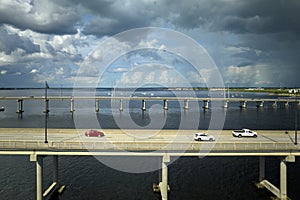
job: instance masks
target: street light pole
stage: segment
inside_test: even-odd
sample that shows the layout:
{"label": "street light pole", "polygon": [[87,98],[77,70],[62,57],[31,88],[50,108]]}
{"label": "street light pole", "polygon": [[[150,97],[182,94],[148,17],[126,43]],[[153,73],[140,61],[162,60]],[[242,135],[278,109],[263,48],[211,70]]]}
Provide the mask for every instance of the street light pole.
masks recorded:
{"label": "street light pole", "polygon": [[297,125],[298,111],[298,107],[297,96],[297,92],[295,89],[295,140],[294,144],[297,145]]}
{"label": "street light pole", "polygon": [[47,131],[48,121],[47,123],[48,119],[49,105],[48,106],[49,101],[47,97],[47,90],[49,87],[47,83],[47,81],[45,81],[45,112],[44,110],[45,114],[45,138],[44,143],[48,143],[47,136]]}

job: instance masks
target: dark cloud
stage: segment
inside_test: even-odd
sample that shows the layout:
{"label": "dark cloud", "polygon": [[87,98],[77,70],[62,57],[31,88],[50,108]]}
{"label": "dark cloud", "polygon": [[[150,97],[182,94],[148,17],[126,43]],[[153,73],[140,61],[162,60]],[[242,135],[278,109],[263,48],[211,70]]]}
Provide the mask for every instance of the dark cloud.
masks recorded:
{"label": "dark cloud", "polygon": [[85,26],[83,31],[82,32],[87,35],[95,35],[99,37],[101,37],[107,35],[111,36],[124,31],[137,27],[137,23],[126,21],[125,23],[123,20],[115,19],[110,19],[96,18],[92,20]]}
{"label": "dark cloud", "polygon": [[[84,25],[83,29],[84,34],[91,34],[99,36],[108,35],[112,35],[128,29],[152,25],[155,21],[163,20],[167,23],[171,23],[180,28],[186,29],[205,28],[211,31],[225,31],[242,34],[245,33],[251,33],[262,34],[267,33],[290,32],[298,35],[300,31],[300,14],[299,10],[300,6],[300,1],[296,0],[283,1],[277,0],[256,0],[246,1],[234,0],[230,1],[218,0],[191,0],[187,1],[175,0],[153,1],[104,1],[56,0],[54,1],[33,1],[26,3],[20,3],[12,1],[5,1],[0,9],[0,23],[9,24],[21,29],[30,29],[37,32],[59,34],[72,34],[76,33],[77,26]],[[11,10],[15,10],[13,16]]]}
{"label": "dark cloud", "polygon": [[284,32],[292,32],[296,34],[300,33],[300,14],[299,10],[300,6],[300,1],[294,0],[289,1],[271,0],[253,0],[249,1],[245,0],[244,1],[236,0],[228,1],[216,0],[208,1],[204,0],[190,1],[174,1],[168,0],[166,4],[166,11],[168,6],[173,13],[176,13],[172,19],[172,22],[179,27],[191,29],[195,28],[204,27],[212,31],[226,31],[236,33],[254,33],[258,34]]}
{"label": "dark cloud", "polygon": [[[83,44],[84,37],[102,38],[104,36],[111,36],[130,29],[149,26],[169,27],[185,33],[197,32],[192,36],[199,42],[203,41],[208,45],[204,47],[212,50],[217,63],[221,63],[221,59],[225,60],[223,67],[233,66],[242,67],[263,65],[272,67],[276,73],[280,73],[281,68],[285,67],[296,73],[285,73],[291,82],[297,79],[295,75],[300,73],[298,65],[300,61],[300,0],[191,0],[187,1],[177,0],[163,0],[159,1],[141,0],[112,0],[92,1],[70,0],[41,0],[21,1],[1,0],[0,12],[0,53],[7,55],[20,50],[23,55],[16,54],[9,58],[1,58],[6,61],[0,64],[3,65],[7,62],[24,62],[24,70],[27,64],[39,66],[40,71],[48,70],[51,75],[71,73],[75,75],[75,71],[70,67],[59,68],[60,63],[66,60],[76,63],[83,61],[83,55],[77,50],[86,45],[86,49],[94,44],[89,43]],[[31,36],[26,37],[27,33],[19,34],[15,32],[11,33],[4,28],[6,26],[12,26],[20,30],[27,30],[47,35],[44,37],[40,35],[38,39]],[[64,36],[70,34],[73,38],[61,37],[56,41],[50,39],[57,35]],[[217,34],[221,37],[217,45],[212,45]],[[223,41],[224,35],[233,37],[231,41]],[[54,67],[43,67],[46,62],[52,63]],[[225,50],[229,46],[234,46],[236,50]],[[141,39],[138,35],[135,42],[139,43]],[[76,36],[80,31],[83,35]],[[40,54],[32,56],[36,52]]]}
{"label": "dark cloud", "polygon": [[254,64],[253,62],[242,62],[237,65],[239,67],[243,67],[250,66]]}
{"label": "dark cloud", "polygon": [[104,35],[108,35],[110,36],[130,29],[148,26],[154,21],[161,16],[160,9],[155,2],[131,1],[126,2],[127,6],[122,6],[123,1],[114,1],[114,4],[106,4],[100,11],[91,6],[85,5],[85,9],[91,9],[91,12],[95,14],[95,17],[85,25],[83,33],[96,35],[100,37]]}
{"label": "dark cloud", "polygon": [[245,51],[238,53],[234,54],[231,56],[236,57],[246,59],[258,61],[259,57],[260,59],[260,54],[259,56],[256,52],[252,50],[247,50],[249,51]]}
{"label": "dark cloud", "polygon": [[80,14],[77,12],[76,7],[63,7],[53,1],[37,1],[33,0],[29,2],[23,1],[16,1],[5,0],[1,1],[0,14],[0,23],[4,24],[8,24],[16,27],[23,30],[30,29],[36,32],[54,34],[73,34],[77,32],[75,25],[80,19]]}
{"label": "dark cloud", "polygon": [[0,27],[0,52],[2,51],[6,53],[6,54],[10,54],[14,51],[18,49],[20,49],[24,50],[25,53],[30,54],[34,53],[35,52],[39,52],[40,50],[40,46],[32,43],[28,38],[19,36],[20,35],[14,34],[9,34],[3,27]]}

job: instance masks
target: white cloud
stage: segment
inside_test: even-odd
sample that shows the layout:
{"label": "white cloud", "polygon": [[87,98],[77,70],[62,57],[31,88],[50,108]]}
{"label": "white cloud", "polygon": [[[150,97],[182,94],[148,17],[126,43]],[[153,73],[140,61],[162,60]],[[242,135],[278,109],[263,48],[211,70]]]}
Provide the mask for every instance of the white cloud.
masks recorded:
{"label": "white cloud", "polygon": [[253,66],[249,65],[249,66],[240,67],[236,66],[231,66],[227,67],[223,74],[225,84],[229,84],[232,86],[269,86],[273,84],[275,84],[278,79],[278,77],[268,77],[270,73],[272,74],[270,66],[264,65],[257,65]]}
{"label": "white cloud", "polygon": [[32,73],[33,73],[33,74],[38,72],[38,70],[37,69],[33,69],[29,72]]}
{"label": "white cloud", "polygon": [[63,75],[64,73],[64,69],[62,67],[58,67],[60,68],[56,69],[56,75]]}
{"label": "white cloud", "polygon": [[120,86],[141,86],[147,84],[155,84],[162,85],[168,87],[184,85],[190,84],[189,80],[186,78],[178,71],[175,68],[168,66],[161,65],[156,63],[152,64],[148,63],[148,64],[141,65],[132,67],[130,71],[123,73],[120,79],[117,80],[117,85]]}
{"label": "white cloud", "polygon": [[5,75],[7,72],[7,70],[1,70],[0,73],[1,75]]}
{"label": "white cloud", "polygon": [[8,55],[3,52],[0,52],[0,65],[4,65],[14,62],[14,58]]}
{"label": "white cloud", "polygon": [[128,68],[118,67],[119,68],[115,68],[111,70],[113,73],[119,73],[123,72],[127,72],[130,70]]}
{"label": "white cloud", "polygon": [[153,48],[157,49],[162,50],[166,48],[165,45],[160,42],[156,39],[147,40],[143,39],[144,40],[141,40],[137,46],[137,48]]}

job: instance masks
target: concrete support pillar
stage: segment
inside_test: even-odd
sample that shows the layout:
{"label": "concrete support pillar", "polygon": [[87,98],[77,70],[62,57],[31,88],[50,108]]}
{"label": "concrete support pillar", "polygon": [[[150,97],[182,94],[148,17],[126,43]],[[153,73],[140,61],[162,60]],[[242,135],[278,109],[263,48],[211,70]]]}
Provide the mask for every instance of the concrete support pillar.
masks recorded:
{"label": "concrete support pillar", "polygon": [[274,194],[278,199],[285,200],[289,199],[287,196],[287,168],[286,163],[289,162],[295,162],[295,156],[286,156],[280,163],[280,187],[279,189],[271,183],[268,181],[264,179],[264,170],[261,168],[265,168],[264,163],[264,157],[260,157],[260,182],[256,185],[260,188],[265,188]]}
{"label": "concrete support pillar", "polygon": [[184,109],[187,110],[189,109],[188,100],[184,100]]}
{"label": "concrete support pillar", "polygon": [[287,109],[289,106],[289,102],[287,102],[284,104]]}
{"label": "concrete support pillar", "polygon": [[256,107],[258,108],[262,108],[264,105],[264,101],[257,101],[256,104],[257,102]]}
{"label": "concrete support pillar", "polygon": [[46,197],[50,195],[58,186],[58,157],[57,155],[53,155],[53,171],[52,184],[44,191],[43,196],[44,197]]}
{"label": "concrete support pillar", "polygon": [[170,157],[169,155],[165,155],[163,156],[162,165],[162,179],[160,183],[159,182],[159,186],[161,194],[162,200],[167,200],[168,198],[168,192],[169,188],[168,183],[168,168],[167,163],[170,162]]}
{"label": "concrete support pillar", "polygon": [[20,114],[21,116],[23,112],[24,112],[23,107],[23,99],[19,99],[17,100],[18,104],[18,108],[16,113]]}
{"label": "concrete support pillar", "polygon": [[260,156],[259,159],[259,182],[263,181],[265,178],[265,158],[264,156]]}
{"label": "concrete support pillar", "polygon": [[163,109],[166,110],[168,110],[168,100],[165,99],[163,100],[164,104]]}
{"label": "concrete support pillar", "polygon": [[37,186],[36,191],[36,199],[38,200],[42,200],[43,198],[43,187],[42,183],[43,183],[42,179],[43,175],[43,157],[41,156],[37,156],[36,159],[36,188]]}
{"label": "concrete support pillar", "polygon": [[51,185],[43,192],[43,160],[44,156],[39,156],[35,154],[31,154],[33,155],[30,155],[30,161],[36,163],[36,200],[43,200],[44,196],[46,198],[53,191],[57,188],[58,184],[58,157],[57,155],[53,155],[53,181]]}
{"label": "concrete support pillar", "polygon": [[208,109],[209,107],[209,101],[207,100],[203,100],[203,107],[204,109]]}
{"label": "concrete support pillar", "polygon": [[95,102],[95,110],[98,114],[99,110],[99,100],[96,99]]}
{"label": "concrete support pillar", "polygon": [[230,102],[227,100],[225,101],[224,102],[224,106],[222,107],[227,108],[228,108],[228,104]]}
{"label": "concrete support pillar", "polygon": [[146,111],[146,103],[144,99],[142,101],[142,109],[141,107],[142,111]]}
{"label": "concrete support pillar", "polygon": [[283,200],[287,200],[287,170],[286,161],[284,160],[280,162],[280,199]]}
{"label": "concrete support pillar", "polygon": [[120,99],[120,105],[119,110],[122,111],[123,111],[123,101],[124,100]]}
{"label": "concrete support pillar", "polygon": [[54,183],[58,183],[58,157],[59,156],[55,155],[53,157],[53,181]]}
{"label": "concrete support pillar", "polygon": [[74,109],[74,98],[72,97],[70,101],[70,111],[72,114],[75,110]]}
{"label": "concrete support pillar", "polygon": [[248,102],[246,101],[241,101],[240,104],[241,109],[242,108],[246,108],[247,107],[246,103]]}

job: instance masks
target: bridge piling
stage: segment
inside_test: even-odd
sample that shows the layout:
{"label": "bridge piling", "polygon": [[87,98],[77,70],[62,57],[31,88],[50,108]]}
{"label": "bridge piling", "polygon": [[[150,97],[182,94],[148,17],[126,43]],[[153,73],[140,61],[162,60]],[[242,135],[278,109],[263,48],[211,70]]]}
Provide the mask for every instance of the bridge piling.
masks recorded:
{"label": "bridge piling", "polygon": [[240,101],[240,108],[246,108],[247,107],[246,103],[247,105],[247,101]]}
{"label": "bridge piling", "polygon": [[23,99],[19,99],[17,100],[18,104],[18,108],[16,113],[19,115],[22,115],[23,111],[24,113],[23,106]]}
{"label": "bridge piling", "polygon": [[30,161],[32,162],[36,162],[36,200],[43,200],[43,198],[47,196],[52,193],[51,192],[55,190],[58,185],[58,155],[53,155],[53,181],[51,185],[46,189],[44,193],[43,192],[43,160],[44,156],[39,156],[35,154],[31,154],[30,157]]}
{"label": "bridge piling", "polygon": [[295,156],[288,156],[286,157],[280,161],[280,187],[279,189],[271,183],[265,179],[265,159],[264,157],[260,157],[260,173],[259,177],[260,181],[257,185],[258,188],[265,188],[274,194],[277,198],[281,200],[285,200],[289,199],[287,195],[287,167],[286,163],[289,162],[295,162]]}
{"label": "bridge piling", "polygon": [[204,103],[203,108],[205,109],[209,109],[209,101],[207,100],[203,100],[203,105]]}
{"label": "bridge piling", "polygon": [[96,99],[95,102],[95,112],[98,113],[99,111],[99,100]]}
{"label": "bridge piling", "polygon": [[288,101],[284,104],[287,109],[289,106],[289,102]]}
{"label": "bridge piling", "polygon": [[120,102],[120,105],[119,110],[122,111],[123,111],[123,100],[121,98],[119,104]]}
{"label": "bridge piling", "polygon": [[43,156],[39,156],[35,154],[31,154],[33,155],[30,155],[30,161],[32,162],[36,162],[36,200],[43,200],[43,179],[42,181],[43,173]]}
{"label": "bridge piling", "polygon": [[189,109],[188,100],[186,98],[184,101],[184,109],[187,110]]}
{"label": "bridge piling", "polygon": [[43,183],[42,179],[43,173],[43,158],[41,156],[37,156],[36,165],[36,183],[37,189],[36,194],[37,200],[42,200],[43,198],[42,194],[43,192],[43,186],[42,188]]}
{"label": "bridge piling", "polygon": [[283,159],[280,163],[280,199],[283,200],[287,200],[287,168],[285,159]]}
{"label": "bridge piling", "polygon": [[59,156],[55,155],[53,157],[53,181],[54,183],[58,183],[58,157]]}
{"label": "bridge piling", "polygon": [[228,105],[229,101],[227,99],[225,102],[224,100],[224,104],[223,108],[228,108]]}
{"label": "bridge piling", "polygon": [[162,200],[167,200],[168,198],[168,188],[169,190],[168,181],[168,168],[167,163],[170,162],[170,156],[168,155],[164,155],[162,161],[162,177],[161,177],[162,179],[160,183],[159,182],[159,187],[161,194]]}
{"label": "bridge piling", "polygon": [[259,182],[263,181],[265,178],[265,158],[264,156],[260,156],[259,159]]}
{"label": "bridge piling", "polygon": [[70,101],[70,111],[72,114],[75,110],[74,109],[74,97],[72,97]]}
{"label": "bridge piling", "polygon": [[264,101],[257,101],[256,104],[257,102],[256,107],[259,108],[263,108],[264,104]]}
{"label": "bridge piling", "polygon": [[163,108],[164,110],[168,110],[168,100],[164,99],[163,101],[164,105]]}
{"label": "bridge piling", "polygon": [[142,101],[142,109],[141,107],[142,111],[146,111],[146,103],[144,99]]}

